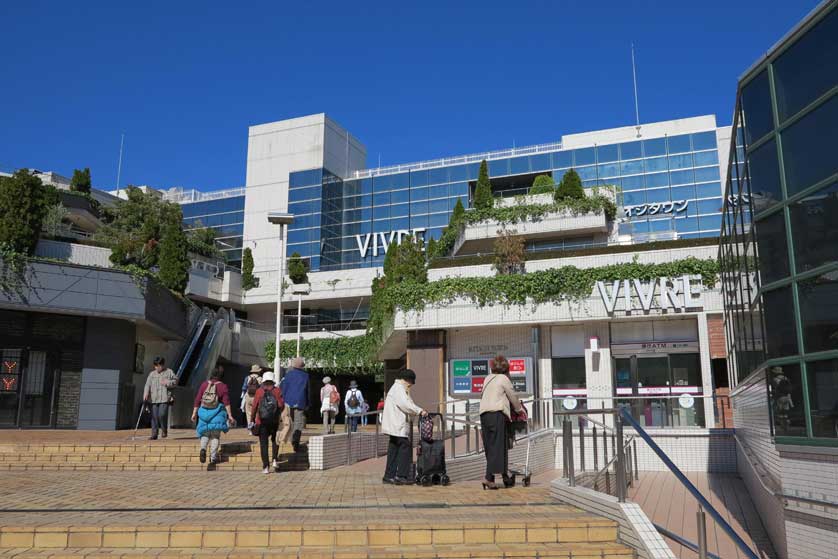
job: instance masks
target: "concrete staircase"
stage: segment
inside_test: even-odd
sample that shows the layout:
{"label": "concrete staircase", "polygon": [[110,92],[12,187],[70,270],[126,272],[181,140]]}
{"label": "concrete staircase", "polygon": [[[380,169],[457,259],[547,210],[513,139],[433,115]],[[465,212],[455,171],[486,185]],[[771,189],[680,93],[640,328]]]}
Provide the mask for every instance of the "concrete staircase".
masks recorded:
{"label": "concrete staircase", "polygon": [[365,524],[361,521],[354,523],[311,523],[304,525],[290,525],[279,519],[274,525],[187,525],[122,527],[116,526],[41,526],[36,528],[21,526],[0,528],[0,553],[4,557],[86,557],[213,556],[346,559],[512,557],[521,558],[613,559],[634,557],[634,551],[618,542],[618,531],[615,522],[592,516],[580,516],[575,518],[520,522],[513,518],[507,521],[448,522],[443,515],[437,522]]}
{"label": "concrete staircase", "polygon": [[[149,441],[98,443],[34,443],[0,444],[0,472],[15,471],[170,471],[204,470],[207,466],[199,461],[197,440],[185,441]],[[253,471],[262,469],[258,439],[243,441],[222,442],[218,470]],[[284,470],[294,470],[309,469],[305,443],[299,453],[294,453],[290,444],[284,444],[280,461]]]}

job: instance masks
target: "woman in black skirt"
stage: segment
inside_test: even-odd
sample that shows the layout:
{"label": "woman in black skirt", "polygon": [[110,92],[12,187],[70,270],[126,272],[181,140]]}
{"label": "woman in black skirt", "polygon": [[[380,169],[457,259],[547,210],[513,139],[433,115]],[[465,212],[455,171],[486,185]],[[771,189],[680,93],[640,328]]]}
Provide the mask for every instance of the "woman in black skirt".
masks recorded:
{"label": "woman in black skirt", "polygon": [[512,480],[508,475],[508,452],[507,431],[510,427],[511,409],[520,412],[523,406],[514,391],[509,375],[509,363],[503,355],[497,355],[491,363],[491,373],[484,381],[480,405],[480,417],[482,432],[482,437],[487,463],[485,479],[482,488],[494,490],[499,488],[495,483],[495,475],[499,474],[503,477],[504,487],[509,487],[513,484]]}

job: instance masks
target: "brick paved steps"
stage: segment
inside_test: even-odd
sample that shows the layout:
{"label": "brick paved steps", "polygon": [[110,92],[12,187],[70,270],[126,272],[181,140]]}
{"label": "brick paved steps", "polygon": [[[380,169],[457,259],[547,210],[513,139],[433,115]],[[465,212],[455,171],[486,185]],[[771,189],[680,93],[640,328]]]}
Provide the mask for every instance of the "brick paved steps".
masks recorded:
{"label": "brick paved steps", "polygon": [[277,557],[351,557],[526,557],[631,557],[631,550],[617,542],[617,527],[613,522],[595,517],[578,517],[553,521],[507,522],[463,522],[362,524],[309,523],[303,526],[275,525],[244,525],[236,527],[188,525],[127,527],[76,526],[8,527],[0,528],[0,553],[3,557],[20,555],[33,557],[113,555],[118,556],[137,554],[145,556],[178,553],[205,555],[224,555],[258,550],[258,554],[268,553]]}
{"label": "brick paved steps", "polygon": [[122,559],[138,559],[150,557],[169,557],[181,559],[191,558],[226,557],[241,559],[418,559],[524,558],[603,559],[622,559],[634,557],[633,551],[629,547],[613,543],[531,544],[504,544],[432,545],[403,545],[378,548],[351,546],[339,548],[303,548],[291,546],[263,548],[242,547],[238,548],[204,548],[199,550],[191,548],[141,548],[130,550],[115,548],[70,548],[62,550],[49,550],[17,549],[4,553],[2,557],[14,557],[22,559],[57,559],[87,557]]}

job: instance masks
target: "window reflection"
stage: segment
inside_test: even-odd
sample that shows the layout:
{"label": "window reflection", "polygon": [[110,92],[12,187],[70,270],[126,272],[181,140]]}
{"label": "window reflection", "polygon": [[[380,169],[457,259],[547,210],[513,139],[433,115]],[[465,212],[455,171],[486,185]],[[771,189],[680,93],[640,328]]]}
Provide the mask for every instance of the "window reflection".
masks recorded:
{"label": "window reflection", "polygon": [[798,283],[798,293],[804,342],[806,352],[812,352],[838,349],[838,271],[832,271]]}
{"label": "window reflection", "polygon": [[838,214],[838,181],[802,199],[790,206],[790,212],[793,241],[797,271],[804,272],[824,264],[838,261],[838,223],[835,218]]}
{"label": "window reflection", "polygon": [[751,144],[765,135],[773,128],[773,123],[771,107],[768,74],[767,70],[765,70],[744,87],[742,91],[741,102],[745,125],[745,139],[747,144]]}
{"label": "window reflection", "polygon": [[838,172],[838,157],[836,157],[836,148],[838,141],[838,94],[828,101],[792,125],[782,133],[783,143],[783,156],[787,190],[789,197]]}
{"label": "window reflection", "polygon": [[806,425],[804,407],[803,389],[799,364],[770,367],[769,372],[769,391],[775,436],[806,436]]}
{"label": "window reflection", "polygon": [[824,361],[807,362],[807,379],[809,390],[809,400],[811,412],[812,431],[813,437],[838,438],[838,360],[833,359]]}
{"label": "window reflection", "polygon": [[797,342],[791,288],[787,286],[766,292],[764,296],[764,314],[766,334],[767,354],[768,358],[774,358],[797,354]]}

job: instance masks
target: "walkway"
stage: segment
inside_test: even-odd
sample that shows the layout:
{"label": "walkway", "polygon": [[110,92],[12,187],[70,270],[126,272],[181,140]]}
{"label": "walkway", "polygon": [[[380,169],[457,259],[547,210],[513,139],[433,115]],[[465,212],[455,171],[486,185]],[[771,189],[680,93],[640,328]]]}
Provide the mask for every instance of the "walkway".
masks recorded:
{"label": "walkway", "polygon": [[[764,558],[772,559],[776,556],[756,510],[741,479],[736,474],[695,473],[685,473],[688,478],[722,515],[743,539]],[[697,511],[697,502],[676,479],[674,475],[668,472],[640,472],[639,481],[629,492],[629,499],[638,503],[652,521],[693,542],[697,541],[696,515]],[[736,559],[744,557],[728,537],[707,514],[708,549],[723,559]],[[694,559],[698,554],[670,540],[666,539],[677,556],[683,559]]]}

